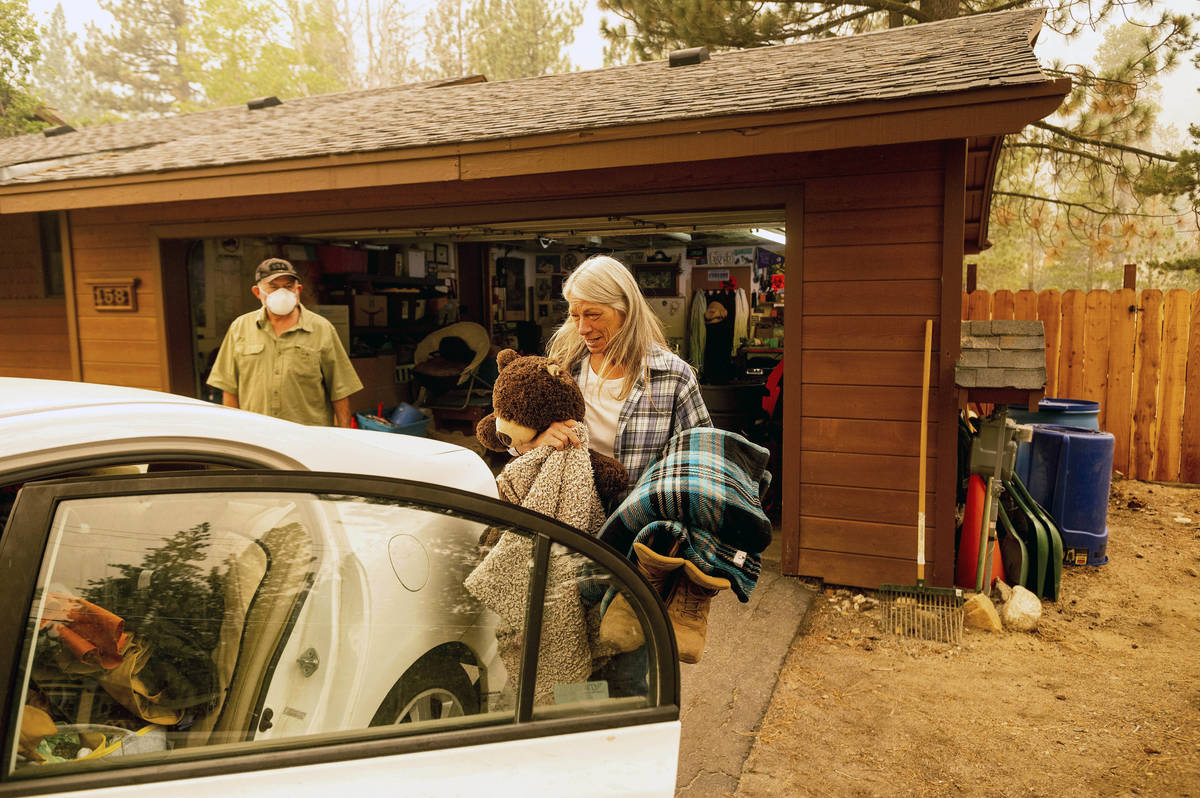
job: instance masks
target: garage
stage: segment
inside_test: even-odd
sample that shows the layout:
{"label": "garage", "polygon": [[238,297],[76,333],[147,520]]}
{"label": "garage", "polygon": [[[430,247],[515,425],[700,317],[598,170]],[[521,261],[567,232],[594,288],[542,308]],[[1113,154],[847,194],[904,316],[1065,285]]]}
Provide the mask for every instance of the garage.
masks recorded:
{"label": "garage", "polygon": [[[562,315],[555,283],[588,253],[611,253],[626,260],[685,352],[739,423],[738,384],[768,378],[786,347],[790,354],[782,391],[780,492],[784,571],[851,585],[911,582],[924,321],[935,320],[928,470],[931,583],[948,585],[953,574],[955,484],[953,464],[957,399],[953,392],[963,255],[986,247],[989,197],[1001,137],[1056,109],[1069,85],[1042,75],[1031,49],[1041,11],[987,15],[833,40],[714,55],[689,50],[660,62],[526,80],[429,84],[277,102],[16,139],[0,144],[0,225],[17,255],[0,269],[0,374],[104,382],[194,395],[227,318],[253,306],[246,272],[264,255],[290,256],[310,272],[306,299],[341,324],[371,386],[404,399],[419,344],[451,323],[471,322],[487,330],[489,343],[533,350]],[[697,301],[724,307],[727,327],[691,353],[687,321]],[[745,326],[723,300],[745,291]]]}

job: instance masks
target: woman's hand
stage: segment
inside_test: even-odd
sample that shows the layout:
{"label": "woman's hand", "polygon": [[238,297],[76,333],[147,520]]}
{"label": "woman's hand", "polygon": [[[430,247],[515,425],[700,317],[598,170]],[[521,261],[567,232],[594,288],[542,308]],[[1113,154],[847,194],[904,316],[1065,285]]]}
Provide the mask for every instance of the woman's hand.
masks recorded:
{"label": "woman's hand", "polygon": [[580,445],[581,441],[578,435],[572,429],[576,423],[573,419],[553,423],[526,446],[518,451],[522,454],[540,446],[550,446],[561,451],[569,446]]}

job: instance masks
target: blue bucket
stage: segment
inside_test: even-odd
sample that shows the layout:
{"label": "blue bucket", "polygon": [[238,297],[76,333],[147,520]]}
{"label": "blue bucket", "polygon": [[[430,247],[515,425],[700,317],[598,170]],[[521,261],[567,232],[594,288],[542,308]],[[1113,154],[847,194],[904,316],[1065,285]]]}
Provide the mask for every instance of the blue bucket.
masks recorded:
{"label": "blue bucket", "polygon": [[1099,566],[1107,562],[1106,549],[1108,535],[1107,516],[1115,441],[1111,433],[1079,427],[1037,424],[1029,446],[1028,479],[1022,478],[1031,496],[1049,512],[1060,528],[1064,551],[1064,561],[1070,564]]}
{"label": "blue bucket", "polygon": [[[427,437],[427,428],[431,418],[416,408],[410,405],[406,405],[396,408],[384,408],[385,415],[381,416],[373,414],[355,413],[355,419],[359,427],[363,429],[423,437]],[[411,408],[412,413],[406,409]]]}

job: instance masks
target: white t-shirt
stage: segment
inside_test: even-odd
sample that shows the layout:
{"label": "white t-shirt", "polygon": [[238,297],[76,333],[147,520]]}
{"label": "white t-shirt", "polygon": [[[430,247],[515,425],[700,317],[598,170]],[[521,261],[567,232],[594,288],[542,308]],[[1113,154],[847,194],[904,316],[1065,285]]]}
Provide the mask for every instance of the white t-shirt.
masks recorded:
{"label": "white t-shirt", "polygon": [[602,454],[612,457],[620,412],[625,400],[618,398],[621,387],[622,379],[602,379],[593,371],[590,362],[580,372],[579,384],[583,394],[586,408],[585,421],[587,425],[590,447]]}

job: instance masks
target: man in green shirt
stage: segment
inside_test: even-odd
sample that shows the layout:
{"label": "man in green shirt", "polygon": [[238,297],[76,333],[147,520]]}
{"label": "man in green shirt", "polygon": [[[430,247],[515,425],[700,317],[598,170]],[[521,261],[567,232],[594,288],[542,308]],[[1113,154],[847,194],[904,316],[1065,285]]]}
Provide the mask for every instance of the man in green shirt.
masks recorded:
{"label": "man in green shirt", "polygon": [[348,397],[363,387],[331,323],[298,303],[302,287],[298,274],[290,261],[270,257],[257,266],[252,292],[263,304],[262,309],[241,315],[230,324],[207,383],[223,392],[223,404],[305,424],[350,427],[351,414]]}

